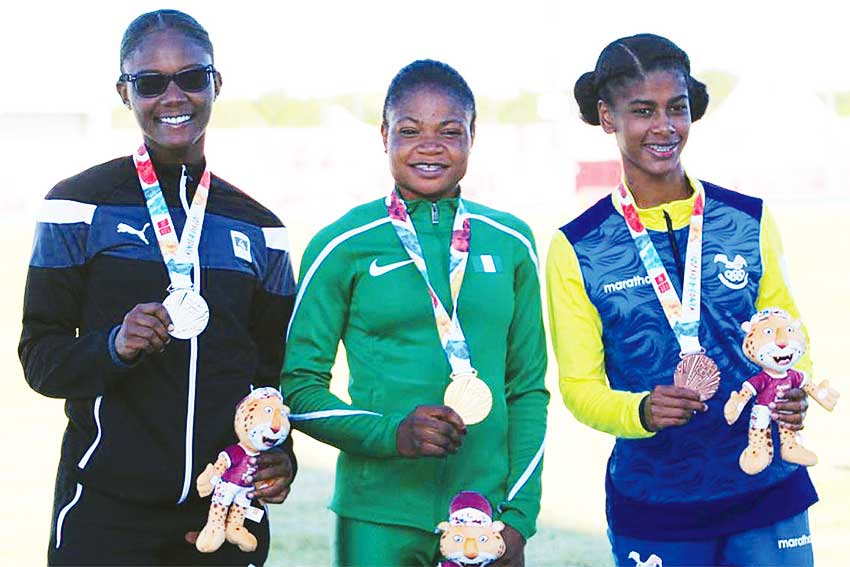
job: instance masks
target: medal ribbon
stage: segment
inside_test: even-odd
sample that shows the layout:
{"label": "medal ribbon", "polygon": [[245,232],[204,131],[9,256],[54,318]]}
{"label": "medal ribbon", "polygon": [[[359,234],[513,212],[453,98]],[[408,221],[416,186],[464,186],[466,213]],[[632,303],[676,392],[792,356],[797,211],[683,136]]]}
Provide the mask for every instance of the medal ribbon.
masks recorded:
{"label": "medal ribbon", "polygon": [[460,325],[457,311],[459,294],[464,277],[467,263],[471,232],[469,219],[462,199],[458,197],[458,207],[454,218],[450,248],[449,275],[453,312],[450,317],[430,283],[422,248],[405,203],[394,190],[385,200],[389,217],[402,245],[425,281],[431,301],[438,333],[442,345],[454,374],[473,372],[468,345]]}
{"label": "medal ribbon", "polygon": [[[157,241],[171,281],[170,291],[174,289],[194,288],[191,277],[191,273],[198,250],[211,180],[209,169],[205,168],[193,198],[182,234],[182,238],[178,241],[174,224],[172,220],[149,154],[143,143],[133,157],[138,177],[143,191]],[[185,185],[187,178],[185,165],[180,180],[181,188]]]}
{"label": "medal ribbon", "polygon": [[665,315],[680,346],[681,354],[704,352],[699,342],[698,332],[700,319],[702,242],[704,211],[704,196],[701,190],[697,192],[691,217],[686,251],[683,284],[683,303],[672,285],[667,271],[645,227],[639,218],[633,197],[622,182],[616,192],[626,223]]}

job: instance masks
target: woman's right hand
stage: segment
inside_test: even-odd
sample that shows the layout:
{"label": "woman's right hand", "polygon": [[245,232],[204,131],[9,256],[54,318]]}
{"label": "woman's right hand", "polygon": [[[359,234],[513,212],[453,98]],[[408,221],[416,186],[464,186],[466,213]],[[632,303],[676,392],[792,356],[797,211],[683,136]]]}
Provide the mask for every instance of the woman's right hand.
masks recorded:
{"label": "woman's right hand", "polygon": [[171,324],[170,316],[164,306],[160,303],[146,303],[137,305],[126,314],[115,339],[115,349],[121,359],[126,362],[132,362],[142,353],[148,353],[161,352],[170,341],[168,331]]}
{"label": "woman's right hand", "polygon": [[669,385],[657,385],[653,390],[641,403],[641,422],[648,431],[654,432],[672,426],[686,425],[697,412],[705,412],[708,408],[706,404],[700,401],[698,393],[690,389]]}
{"label": "woman's right hand", "polygon": [[415,408],[401,423],[398,428],[396,442],[398,451],[403,457],[414,458],[429,456],[439,457],[456,453],[468,430],[459,415],[452,409],[444,405],[426,406],[422,405]]}

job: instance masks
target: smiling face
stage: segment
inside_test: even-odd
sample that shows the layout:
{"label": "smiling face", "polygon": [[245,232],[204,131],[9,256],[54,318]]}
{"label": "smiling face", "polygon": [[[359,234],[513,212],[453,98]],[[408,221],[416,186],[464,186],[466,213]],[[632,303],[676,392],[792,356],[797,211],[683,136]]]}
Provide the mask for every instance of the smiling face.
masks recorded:
{"label": "smiling face", "polygon": [[474,137],[474,128],[471,110],[445,91],[424,86],[409,93],[388,109],[386,122],[381,129],[385,149],[389,156],[390,170],[401,195],[406,200],[421,198],[433,201],[455,194],[459,183],[466,173],[468,158]]}
{"label": "smiling face", "polygon": [[645,78],[629,82],[615,94],[610,104],[603,101],[599,102],[600,122],[605,132],[615,134],[621,154],[625,176],[630,186],[644,187],[658,184],[679,183],[685,178],[680,156],[688,138],[691,121],[687,84],[682,72],[658,70],[648,73]]}
{"label": "smiling face", "polygon": [[257,397],[248,397],[240,403],[237,408],[234,420],[234,428],[241,445],[252,451],[265,451],[284,442],[290,431],[289,408],[283,404],[282,399],[279,395],[266,396],[263,391],[255,391]]}
{"label": "smiling face", "polygon": [[[172,81],[161,95],[148,98],[139,96],[132,84],[128,82],[121,82],[116,86],[124,103],[129,105],[142,131],[145,143],[156,158],[166,163],[198,163],[203,160],[205,131],[211,115],[213,101],[220,91],[221,76],[216,72],[208,87],[199,92],[185,92]],[[122,63],[122,72],[133,75],[145,72],[155,72],[170,75],[186,69],[201,67],[212,64],[211,54],[196,42],[174,29],[164,29],[150,32],[139,45]]]}
{"label": "smiling face", "polygon": [[504,528],[504,524],[500,521],[496,521],[487,526],[453,525],[444,521],[437,526],[443,532],[440,539],[440,552],[447,559],[462,565],[486,565],[500,558],[505,552],[506,548],[504,540],[500,533]]}
{"label": "smiling face", "polygon": [[743,342],[743,350],[747,357],[759,366],[766,369],[782,375],[802,357],[806,349],[806,338],[799,322],[786,313],[776,310],[772,312],[759,313],[750,321],[742,324],[742,329],[747,333]]}

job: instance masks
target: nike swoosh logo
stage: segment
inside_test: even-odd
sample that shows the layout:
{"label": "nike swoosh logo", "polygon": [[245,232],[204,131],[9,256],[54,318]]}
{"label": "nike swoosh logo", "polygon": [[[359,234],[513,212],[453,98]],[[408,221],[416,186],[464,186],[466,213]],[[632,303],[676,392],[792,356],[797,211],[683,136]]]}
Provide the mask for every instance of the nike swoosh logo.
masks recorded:
{"label": "nike swoosh logo", "polygon": [[410,259],[389,264],[383,266],[379,266],[376,259],[374,259],[369,268],[369,274],[374,277],[378,277],[403,266],[413,263],[413,259]]}

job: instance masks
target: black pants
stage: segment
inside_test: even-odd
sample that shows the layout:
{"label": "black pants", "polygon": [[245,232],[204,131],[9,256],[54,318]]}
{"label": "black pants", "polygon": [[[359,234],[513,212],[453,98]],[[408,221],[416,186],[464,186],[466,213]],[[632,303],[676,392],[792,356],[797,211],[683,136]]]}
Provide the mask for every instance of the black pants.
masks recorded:
{"label": "black pants", "polygon": [[182,505],[151,505],[118,499],[77,483],[71,474],[61,468],[57,476],[48,558],[49,565],[252,565],[260,566],[265,562],[269,549],[269,532],[268,515],[264,514],[261,523],[245,520],[245,527],[258,538],[258,547],[253,553],[241,552],[237,546],[225,542],[217,552],[206,554],[198,552],[195,546],[184,541],[184,534],[189,531],[199,531],[206,523],[209,500],[191,500]]}

